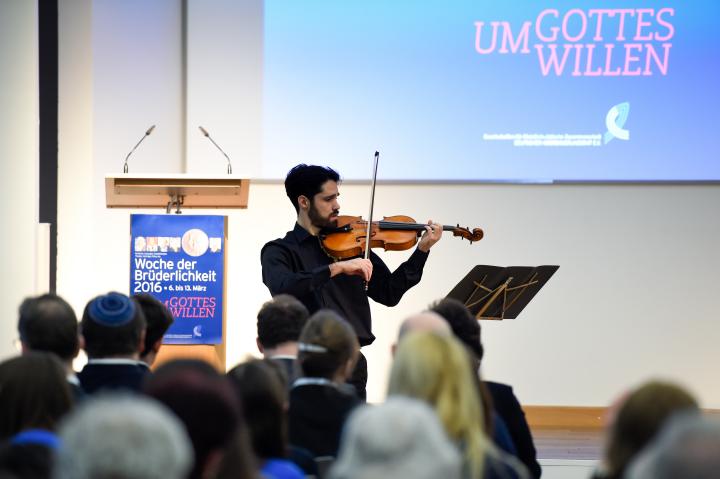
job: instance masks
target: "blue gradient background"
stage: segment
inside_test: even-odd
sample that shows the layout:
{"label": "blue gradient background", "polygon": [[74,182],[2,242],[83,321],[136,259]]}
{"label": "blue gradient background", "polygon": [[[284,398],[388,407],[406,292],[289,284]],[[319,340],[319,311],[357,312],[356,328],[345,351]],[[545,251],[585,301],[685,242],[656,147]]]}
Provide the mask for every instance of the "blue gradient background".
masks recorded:
{"label": "blue gradient background", "polygon": [[[720,2],[713,0],[659,2],[649,1],[525,1],[295,0],[266,0],[265,5],[265,57],[263,96],[263,178],[283,178],[292,165],[303,162],[334,165],[346,179],[367,179],[370,174],[370,159],[375,148],[382,152],[381,178],[387,180],[484,180],[537,181],[560,180],[614,181],[621,180],[720,180],[720,163],[717,143],[720,73]],[[609,77],[542,76],[535,47],[534,20],[543,9],[554,8],[563,13],[573,8],[650,8],[657,9],[675,7],[675,17],[669,17],[675,28],[667,76]],[[606,111],[625,100],[632,106],[625,128],[630,129],[630,141],[615,140],[601,147],[514,147],[510,141],[482,141],[482,133],[604,133]],[[509,21],[516,36],[523,21],[531,20],[530,53],[478,55],[475,51],[475,21],[486,21],[482,45],[489,45],[489,21]],[[626,28],[626,42],[633,43],[634,17]],[[619,50],[624,42],[615,42],[609,28],[604,28]],[[652,42],[661,55],[661,42]],[[565,70],[572,70],[572,55]],[[603,42],[597,42],[596,55]]]}

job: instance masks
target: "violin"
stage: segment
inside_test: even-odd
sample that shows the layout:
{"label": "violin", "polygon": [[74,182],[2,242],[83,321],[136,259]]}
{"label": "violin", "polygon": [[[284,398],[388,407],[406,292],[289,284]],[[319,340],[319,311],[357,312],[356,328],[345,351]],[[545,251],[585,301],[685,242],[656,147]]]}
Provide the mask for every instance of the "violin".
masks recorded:
{"label": "violin", "polygon": [[[410,249],[417,243],[418,239],[426,229],[427,224],[418,224],[410,216],[397,215],[382,218],[383,220],[369,223],[360,216],[337,216],[337,226],[323,229],[319,234],[322,247],[329,256],[338,260],[353,258],[366,254],[368,231],[370,238],[370,248],[382,248],[387,251],[401,251]],[[479,241],[483,236],[483,230],[475,227],[471,232],[468,228],[457,226],[442,225],[443,231],[452,231],[454,236],[458,236],[471,242]]]}

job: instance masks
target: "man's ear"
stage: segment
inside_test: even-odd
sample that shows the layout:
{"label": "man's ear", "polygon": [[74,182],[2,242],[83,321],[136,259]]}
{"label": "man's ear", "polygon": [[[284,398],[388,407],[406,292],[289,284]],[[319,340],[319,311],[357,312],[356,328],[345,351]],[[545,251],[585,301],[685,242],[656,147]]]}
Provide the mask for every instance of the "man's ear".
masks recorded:
{"label": "man's ear", "polygon": [[146,332],[147,331],[143,330],[140,336],[137,348],[137,352],[140,354],[144,351],[145,347],[144,346],[146,336]]}
{"label": "man's ear", "polygon": [[77,357],[80,351],[85,349],[85,341],[84,336],[81,335],[83,334],[78,334],[78,341],[77,348],[74,353],[73,355],[73,359]]}
{"label": "man's ear", "polygon": [[256,344],[258,349],[260,353],[264,354],[264,348],[259,338],[260,337],[256,337]]}
{"label": "man's ear", "polygon": [[351,359],[348,359],[345,365],[344,372],[344,376],[345,380],[349,379],[352,375],[355,367],[356,361],[354,358],[349,358]]}
{"label": "man's ear", "polygon": [[163,338],[161,337],[152,345],[151,350],[156,353],[158,353],[162,345]]}
{"label": "man's ear", "polygon": [[302,209],[309,209],[310,204],[310,200],[305,196],[301,194],[298,198],[298,204],[301,210]]}

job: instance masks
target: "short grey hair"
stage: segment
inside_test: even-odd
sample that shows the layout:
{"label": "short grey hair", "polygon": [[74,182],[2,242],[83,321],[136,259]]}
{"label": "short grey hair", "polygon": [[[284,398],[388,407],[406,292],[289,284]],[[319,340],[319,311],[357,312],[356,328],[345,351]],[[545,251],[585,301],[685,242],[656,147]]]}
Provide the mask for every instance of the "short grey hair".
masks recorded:
{"label": "short grey hair", "polygon": [[330,472],[330,479],[367,479],[381,477],[410,477],[414,479],[433,479],[438,478],[457,479],[461,477],[461,459],[458,451],[446,435],[436,413],[422,401],[402,396],[392,396],[384,404],[376,406],[362,406],[351,415],[346,424],[338,457]]}
{"label": "short grey hair", "polygon": [[709,479],[718,477],[720,469],[720,422],[702,416],[698,414],[680,413],[669,420],[659,437],[637,456],[630,466],[626,477],[630,479],[668,479],[681,477],[695,479]]}
{"label": "short grey hair", "polygon": [[59,432],[61,442],[54,473],[54,479],[180,479],[186,477],[193,463],[193,450],[184,427],[176,417],[160,403],[146,397],[125,395],[113,396],[108,395],[88,400],[62,423]]}

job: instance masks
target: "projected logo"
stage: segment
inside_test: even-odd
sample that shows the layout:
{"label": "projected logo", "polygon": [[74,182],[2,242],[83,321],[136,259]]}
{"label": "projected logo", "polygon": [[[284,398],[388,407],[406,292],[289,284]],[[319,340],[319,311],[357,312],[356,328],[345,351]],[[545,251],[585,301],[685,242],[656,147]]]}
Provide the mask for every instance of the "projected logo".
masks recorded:
{"label": "projected logo", "polygon": [[614,138],[627,141],[630,137],[630,131],[624,128],[629,116],[630,102],[624,102],[610,108],[606,115],[606,124],[607,132],[603,133],[562,132],[544,133],[483,133],[483,141],[511,141],[513,146],[518,147],[600,147],[606,144]]}
{"label": "projected logo", "polygon": [[628,119],[630,108],[629,102],[625,102],[614,106],[609,110],[606,116],[606,126],[607,130],[604,135],[604,144],[606,144],[614,138],[628,141],[630,136],[629,130],[623,128]]}
{"label": "projected logo", "polygon": [[193,329],[193,336],[198,337],[202,337],[202,328],[200,325],[196,325]]}

